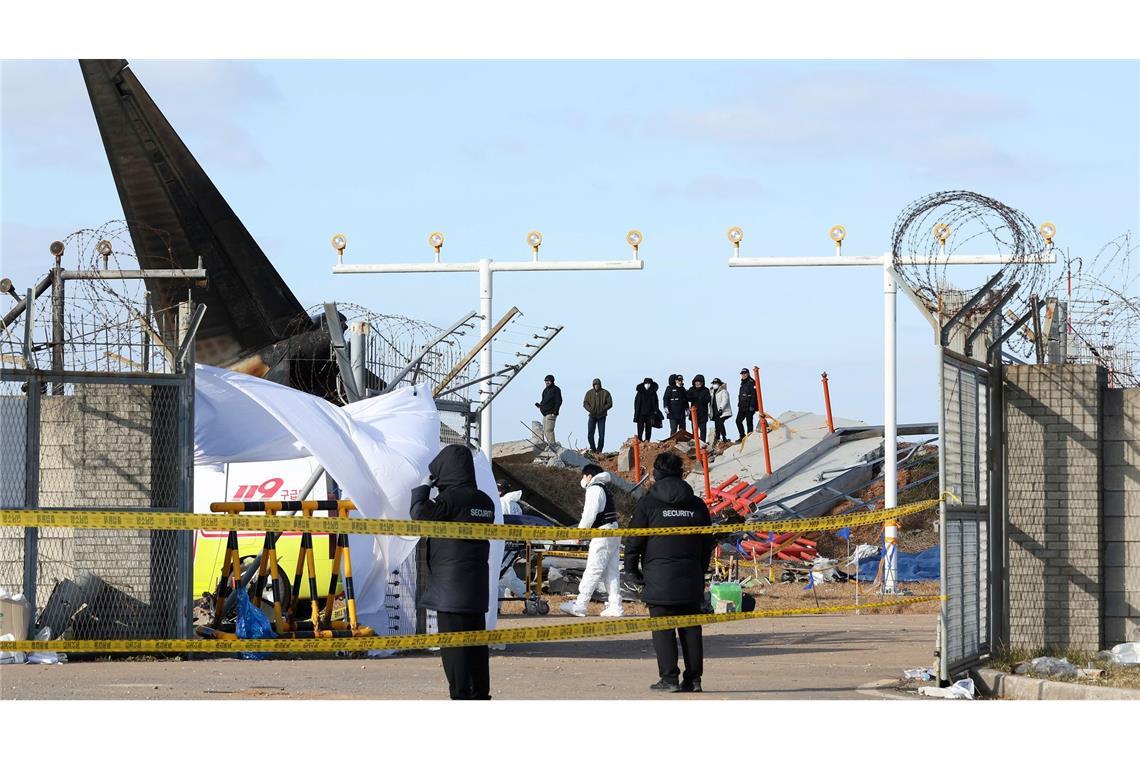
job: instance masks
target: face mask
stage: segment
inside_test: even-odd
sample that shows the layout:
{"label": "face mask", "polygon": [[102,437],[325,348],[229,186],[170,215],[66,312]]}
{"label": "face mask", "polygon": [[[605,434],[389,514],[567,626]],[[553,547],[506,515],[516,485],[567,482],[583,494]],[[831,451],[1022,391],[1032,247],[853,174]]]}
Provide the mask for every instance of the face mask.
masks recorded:
{"label": "face mask", "polygon": [[650,384],[648,383],[644,383],[646,384],[643,384],[644,389],[649,390],[650,388]]}
{"label": "face mask", "polygon": [[582,489],[586,489],[589,485],[592,478],[589,476],[583,476],[580,482]]}

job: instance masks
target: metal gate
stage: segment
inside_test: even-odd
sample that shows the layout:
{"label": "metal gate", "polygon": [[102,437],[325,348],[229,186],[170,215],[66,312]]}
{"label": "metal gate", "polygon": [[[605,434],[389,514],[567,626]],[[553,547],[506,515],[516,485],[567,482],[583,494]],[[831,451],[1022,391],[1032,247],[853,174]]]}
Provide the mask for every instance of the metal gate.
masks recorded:
{"label": "metal gate", "polygon": [[991,602],[989,591],[990,512],[988,460],[990,421],[990,374],[984,364],[943,349],[940,383],[940,477],[942,493],[949,493],[940,507],[942,603],[940,621],[940,678],[947,680],[976,663],[991,652],[990,630]]}

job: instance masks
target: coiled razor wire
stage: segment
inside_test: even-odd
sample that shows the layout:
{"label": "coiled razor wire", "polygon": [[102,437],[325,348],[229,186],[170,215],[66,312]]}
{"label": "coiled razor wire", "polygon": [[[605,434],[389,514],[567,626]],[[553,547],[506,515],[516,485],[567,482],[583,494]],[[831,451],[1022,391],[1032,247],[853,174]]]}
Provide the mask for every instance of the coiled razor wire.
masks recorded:
{"label": "coiled razor wire", "polygon": [[[64,368],[69,370],[123,372],[141,370],[156,372],[173,372],[169,344],[176,334],[176,307],[157,311],[149,305],[145,283],[139,280],[111,279],[92,279],[67,281],[63,316]],[[131,237],[132,230],[143,229],[164,238],[168,237],[160,230],[124,220],[111,220],[97,227],[77,229],[62,239],[64,246],[62,264],[68,269],[93,271],[107,269],[139,269]],[[45,294],[35,301],[34,308],[22,318],[32,320],[34,348],[38,351],[50,350],[52,338],[52,298]],[[5,357],[22,354],[23,329],[10,325],[0,337]],[[170,269],[176,267],[168,247]],[[45,254],[45,270],[51,267]],[[37,362],[46,366],[42,356]]]}
{"label": "coiled razor wire", "polygon": [[[1008,307],[1020,314],[1025,312],[1030,296],[1044,297],[1050,280],[1048,267],[1039,260],[1048,247],[1034,223],[1024,213],[997,200],[971,191],[955,190],[935,193],[919,198],[901,212],[894,225],[891,248],[896,270],[932,313],[937,314],[967,301],[983,284],[966,289],[952,285],[946,271],[955,254],[1008,255],[1012,261],[1000,267],[1001,275],[990,296],[977,306],[972,313],[986,314],[997,299],[1015,283],[1022,285]],[[947,225],[950,233],[944,244],[935,236],[935,227]]]}

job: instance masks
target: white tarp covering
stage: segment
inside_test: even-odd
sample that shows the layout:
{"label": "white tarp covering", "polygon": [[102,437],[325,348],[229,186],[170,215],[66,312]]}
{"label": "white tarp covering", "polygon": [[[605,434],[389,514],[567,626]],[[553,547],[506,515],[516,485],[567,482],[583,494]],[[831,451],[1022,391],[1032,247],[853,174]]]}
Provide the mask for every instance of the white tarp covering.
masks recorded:
{"label": "white tarp covering", "polygon": [[[339,407],[312,395],[251,376],[203,365],[196,365],[195,465],[278,460],[313,456],[338,483],[345,498],[353,500],[360,515],[369,518],[410,519],[410,490],[421,482],[440,447],[440,420],[427,383]],[[415,549],[415,537],[350,536],[358,619],[382,634],[388,629],[384,604],[388,575]],[[489,561],[491,600],[487,623],[494,628],[502,541],[492,541]],[[498,505],[497,489],[489,462],[480,452],[473,453],[478,486]],[[496,509],[496,522],[502,523],[501,509]]]}

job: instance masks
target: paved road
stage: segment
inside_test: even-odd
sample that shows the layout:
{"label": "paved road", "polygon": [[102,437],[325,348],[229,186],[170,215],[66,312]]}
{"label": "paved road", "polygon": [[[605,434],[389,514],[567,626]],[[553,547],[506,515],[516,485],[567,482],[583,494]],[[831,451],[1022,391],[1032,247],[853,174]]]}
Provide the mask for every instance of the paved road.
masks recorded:
{"label": "paved road", "polygon": [[[900,697],[901,693],[890,688],[876,689],[868,684],[897,680],[904,668],[931,664],[937,616],[927,614],[815,616],[762,619],[706,627],[704,695],[656,694],[646,688],[657,678],[649,634],[511,646],[508,650],[492,653],[492,694],[499,699],[864,699]],[[437,654],[408,653],[390,659],[356,659],[249,661],[225,659],[137,662],[73,662],[56,666],[0,665],[0,698],[5,699],[443,699],[447,691]],[[505,618],[503,626],[560,622],[560,615],[547,618]]]}

